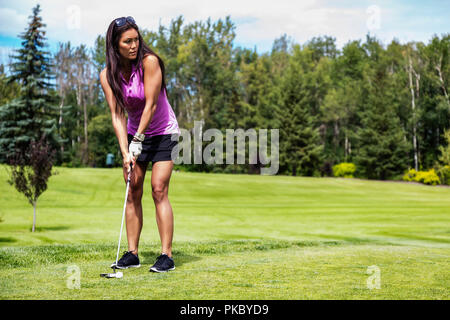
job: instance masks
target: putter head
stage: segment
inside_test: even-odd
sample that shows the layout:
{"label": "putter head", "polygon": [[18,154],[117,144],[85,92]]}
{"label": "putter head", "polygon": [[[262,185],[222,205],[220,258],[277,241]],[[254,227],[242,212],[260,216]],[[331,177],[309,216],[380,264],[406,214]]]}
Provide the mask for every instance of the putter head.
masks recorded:
{"label": "putter head", "polygon": [[123,278],[123,274],[122,272],[119,272],[115,273],[104,273],[100,274],[101,277],[110,278]]}

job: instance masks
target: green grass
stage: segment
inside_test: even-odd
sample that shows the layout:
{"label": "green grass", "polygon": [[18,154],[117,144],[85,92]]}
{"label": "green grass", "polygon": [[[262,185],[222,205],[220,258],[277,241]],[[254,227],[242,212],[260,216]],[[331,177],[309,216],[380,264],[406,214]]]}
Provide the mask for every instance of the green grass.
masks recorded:
{"label": "green grass", "polygon": [[[0,168],[0,299],[7,299],[449,299],[450,295],[450,188],[428,186],[410,183],[371,181],[352,179],[234,175],[173,172],[169,194],[175,217],[174,254],[177,269],[167,274],[148,273],[160,249],[150,185],[150,172],[148,172],[144,193],[144,226],[141,238],[140,253],[142,268],[124,271],[124,279],[102,279],[100,273],[109,272],[109,264],[114,260],[124,197],[125,187],[120,169],[79,169],[57,168],[58,174],[51,177],[48,189],[38,201],[37,232],[31,233],[32,209],[23,196],[7,184],[6,167]],[[381,273],[381,290],[367,288],[368,266],[378,266]],[[80,289],[68,289],[67,283],[71,276],[67,269],[76,265],[80,270]]]}

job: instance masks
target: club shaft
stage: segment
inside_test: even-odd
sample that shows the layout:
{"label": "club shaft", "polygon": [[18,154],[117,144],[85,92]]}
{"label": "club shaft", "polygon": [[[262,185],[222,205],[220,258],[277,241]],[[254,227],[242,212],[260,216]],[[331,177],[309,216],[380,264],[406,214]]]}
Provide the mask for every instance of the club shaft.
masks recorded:
{"label": "club shaft", "polygon": [[117,266],[119,253],[120,251],[121,238],[122,234],[124,220],[125,216],[127,199],[128,195],[129,186],[130,182],[131,170],[128,174],[126,190],[125,199],[123,208],[123,212],[121,225],[119,237],[118,246],[116,257],[115,266]]}

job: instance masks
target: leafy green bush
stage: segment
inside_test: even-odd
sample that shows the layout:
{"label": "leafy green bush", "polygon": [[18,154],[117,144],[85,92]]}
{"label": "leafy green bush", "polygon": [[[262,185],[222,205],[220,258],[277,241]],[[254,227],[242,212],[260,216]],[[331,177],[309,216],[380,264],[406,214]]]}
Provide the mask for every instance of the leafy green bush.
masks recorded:
{"label": "leafy green bush", "polygon": [[434,169],[432,169],[428,171],[416,171],[415,169],[411,169],[404,175],[403,180],[406,181],[413,181],[418,182],[429,185],[435,185],[440,184],[440,180]]}
{"label": "leafy green bush", "polygon": [[[97,167],[106,167],[106,157],[108,153],[115,155],[115,166],[122,166],[122,157],[120,153],[116,136],[111,121],[111,116],[108,114],[101,114],[91,119],[91,120],[88,126],[89,142],[89,148],[91,164]],[[77,165],[77,163],[73,163],[73,167]],[[81,155],[77,158],[81,159]]]}
{"label": "leafy green bush", "polygon": [[450,165],[446,165],[444,166],[440,166],[437,170],[437,174],[439,177],[441,181],[441,183],[446,185],[450,185]]}
{"label": "leafy green bush", "polygon": [[446,140],[447,144],[445,147],[440,145],[439,150],[441,154],[438,158],[438,160],[435,164],[434,167],[440,179],[442,184],[450,185],[450,129],[446,129],[444,133],[444,139]]}
{"label": "leafy green bush", "polygon": [[353,175],[356,170],[356,166],[352,163],[339,163],[341,164],[334,165],[332,169],[333,169],[333,175],[336,177],[352,178],[354,177]]}

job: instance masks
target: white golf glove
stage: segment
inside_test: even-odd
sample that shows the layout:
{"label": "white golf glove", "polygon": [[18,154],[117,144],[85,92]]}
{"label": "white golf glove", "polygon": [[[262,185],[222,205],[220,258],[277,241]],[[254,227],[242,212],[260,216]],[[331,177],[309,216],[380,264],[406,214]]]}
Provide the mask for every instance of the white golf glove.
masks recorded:
{"label": "white golf glove", "polygon": [[141,153],[142,151],[142,142],[134,141],[132,141],[129,147],[129,152],[131,156],[136,158],[136,160]]}

